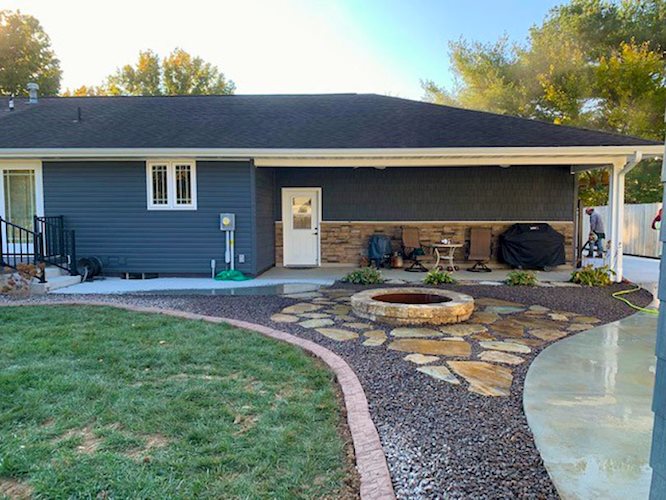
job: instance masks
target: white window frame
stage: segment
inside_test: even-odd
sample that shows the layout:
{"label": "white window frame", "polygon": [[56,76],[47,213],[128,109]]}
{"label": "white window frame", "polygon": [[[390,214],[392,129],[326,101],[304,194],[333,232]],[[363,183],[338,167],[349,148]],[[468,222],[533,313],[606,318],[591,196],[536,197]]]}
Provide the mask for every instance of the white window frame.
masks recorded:
{"label": "white window frame", "polygon": [[[197,210],[197,186],[196,161],[187,159],[179,159],[159,160],[155,159],[146,161],[146,176],[147,206],[147,210]],[[191,199],[191,203],[187,204],[177,204],[176,195],[176,180],[175,169],[176,165],[187,165],[190,167]],[[152,172],[153,166],[161,166],[164,165],[167,167],[167,204],[153,204],[153,185]]]}

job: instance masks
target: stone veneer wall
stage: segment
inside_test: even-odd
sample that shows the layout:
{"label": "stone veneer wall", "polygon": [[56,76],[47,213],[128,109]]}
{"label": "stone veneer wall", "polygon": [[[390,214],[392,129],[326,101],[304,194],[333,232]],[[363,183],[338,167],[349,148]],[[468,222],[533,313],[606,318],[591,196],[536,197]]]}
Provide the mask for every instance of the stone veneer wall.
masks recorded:
{"label": "stone veneer wall", "polygon": [[[446,238],[457,243],[465,243],[469,241],[471,227],[492,228],[493,256],[492,262],[497,262],[499,236],[511,226],[513,222],[391,222],[323,222],[321,224],[321,240],[322,264],[359,264],[361,257],[367,255],[367,247],[370,236],[374,234],[384,234],[390,237],[394,251],[401,249],[401,227],[413,226],[419,228],[421,241],[424,246]],[[565,236],[565,253],[568,264],[573,262],[573,238],[574,226],[573,222],[548,222],[554,229]],[[283,249],[282,222],[275,222],[275,248],[277,265],[283,265]],[[466,248],[456,250],[456,261],[464,261]]]}

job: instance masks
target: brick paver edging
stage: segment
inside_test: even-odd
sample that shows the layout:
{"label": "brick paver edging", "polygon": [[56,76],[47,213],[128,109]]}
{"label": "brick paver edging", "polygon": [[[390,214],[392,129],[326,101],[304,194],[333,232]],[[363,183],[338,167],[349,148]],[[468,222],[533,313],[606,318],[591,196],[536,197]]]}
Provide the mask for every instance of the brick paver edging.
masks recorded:
{"label": "brick paver edging", "polygon": [[351,368],[340,356],[316,343],[273,328],[240,320],[216,317],[165,308],[148,307],[99,301],[60,301],[51,303],[43,303],[17,302],[0,304],[2,306],[70,305],[113,307],[136,312],[163,314],[184,319],[199,320],[215,323],[224,323],[259,333],[265,336],[297,346],[322,360],[334,373],[342,391],[346,409],[347,420],[352,437],[357,467],[360,477],[360,495],[363,500],[389,500],[395,498],[392,482],[377,430],[371,419],[366,396],[358,378]]}

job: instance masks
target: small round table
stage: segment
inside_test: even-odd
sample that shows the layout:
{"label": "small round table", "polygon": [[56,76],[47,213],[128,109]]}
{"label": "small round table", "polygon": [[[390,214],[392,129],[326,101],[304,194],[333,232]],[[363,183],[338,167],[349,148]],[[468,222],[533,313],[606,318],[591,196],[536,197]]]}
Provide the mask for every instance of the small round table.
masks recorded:
{"label": "small round table", "polygon": [[[442,259],[447,260],[448,262],[447,270],[452,271],[460,269],[454,264],[454,258],[456,249],[463,247],[465,245],[458,243],[435,243],[430,245],[433,250],[436,257],[436,261],[434,267],[441,269],[440,263]],[[445,252],[448,250],[448,253]]]}

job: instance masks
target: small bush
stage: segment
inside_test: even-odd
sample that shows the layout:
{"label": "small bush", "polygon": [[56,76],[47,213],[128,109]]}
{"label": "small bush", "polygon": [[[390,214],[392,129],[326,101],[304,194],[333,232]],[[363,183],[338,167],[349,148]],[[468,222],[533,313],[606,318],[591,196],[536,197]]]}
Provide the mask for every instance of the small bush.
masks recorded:
{"label": "small bush", "polygon": [[343,277],[341,281],[348,283],[355,284],[370,285],[383,283],[384,279],[381,273],[378,269],[370,267],[364,267],[353,271]]}
{"label": "small bush", "polygon": [[535,286],[538,282],[536,274],[532,271],[528,271],[514,270],[509,273],[505,282],[507,285],[514,286]]}
{"label": "small bush", "polygon": [[449,284],[453,284],[458,281],[448,272],[437,269],[433,269],[428,272],[423,280],[424,284],[431,285]]}
{"label": "small bush", "polygon": [[593,265],[587,265],[578,270],[574,271],[571,276],[571,282],[592,287],[601,287],[610,285],[612,283],[611,276],[615,274],[608,266],[603,266],[595,268]]}
{"label": "small bush", "polygon": [[9,275],[4,285],[0,286],[0,293],[18,297],[29,297],[31,291],[30,287],[34,278],[40,275],[44,268],[43,263],[38,266],[31,264],[18,263],[16,271],[8,267],[4,269]]}

